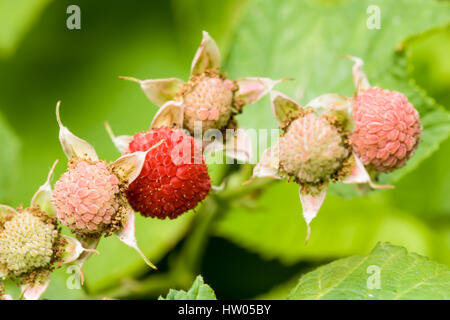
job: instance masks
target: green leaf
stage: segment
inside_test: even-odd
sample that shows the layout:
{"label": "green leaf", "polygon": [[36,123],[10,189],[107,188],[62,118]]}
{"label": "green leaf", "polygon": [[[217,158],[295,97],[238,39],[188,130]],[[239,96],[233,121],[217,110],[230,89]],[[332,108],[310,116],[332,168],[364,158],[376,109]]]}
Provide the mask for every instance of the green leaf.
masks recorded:
{"label": "green leaf", "polygon": [[[231,48],[226,69],[233,78],[248,76],[264,76],[277,79],[285,77],[294,78],[295,80],[278,85],[277,89],[297,99],[300,104],[305,104],[313,98],[328,92],[351,96],[354,92],[351,69],[352,63],[342,58],[343,55],[352,55],[361,57],[365,62],[365,70],[372,85],[403,91],[413,102],[420,113],[424,127],[423,141],[418,151],[405,168],[388,179],[392,181],[412,169],[421,161],[437,150],[439,143],[449,135],[450,130],[447,112],[423,94],[409,81],[405,59],[406,44],[401,45],[406,38],[447,23],[450,12],[450,4],[424,0],[382,0],[375,2],[368,0],[318,1],[259,0],[249,6],[246,14],[237,30],[235,40]],[[271,113],[268,96],[257,104],[246,107],[245,112],[237,117],[240,125],[249,128],[276,128],[277,124]],[[369,16],[366,9],[371,5],[379,6],[381,16],[381,29],[367,29],[366,22]],[[259,155],[264,150],[257,150]]]}
{"label": "green leaf", "polygon": [[294,277],[293,277],[287,281],[280,284],[276,286],[267,292],[266,292],[255,297],[255,300],[285,300],[287,295],[292,291],[292,289],[298,282],[299,275],[298,275]]}
{"label": "green leaf", "polygon": [[[300,300],[309,299],[361,299],[368,300],[381,299],[385,300],[408,299],[450,299],[450,267],[434,262],[423,256],[414,253],[410,253],[404,248],[384,243],[376,246],[371,253],[361,256],[355,256],[335,261],[319,268],[301,277],[297,285],[287,298]],[[379,283],[376,282],[379,275]]]}
{"label": "green leaf", "polygon": [[214,228],[214,234],[229,239],[240,246],[257,253],[267,259],[277,258],[286,264],[292,264],[300,260],[315,260],[333,257],[340,257],[367,252],[380,241],[390,241],[406,247],[410,250],[430,256],[432,239],[429,229],[417,219],[400,210],[382,203],[382,199],[376,194],[370,197],[347,200],[328,194],[318,215],[312,223],[312,234],[308,245],[304,244],[306,233],[306,227],[301,214],[301,207],[298,195],[298,185],[281,181],[268,188],[261,194],[256,208],[247,208],[241,205],[231,210],[218,221]]}
{"label": "green leaf", "polygon": [[0,112],[0,142],[1,146],[0,159],[0,203],[2,203],[10,200],[10,192],[15,181],[18,167],[19,141],[15,134],[12,131],[7,124]]}
{"label": "green leaf", "polygon": [[215,300],[217,299],[213,290],[210,286],[204,283],[203,277],[200,274],[195,280],[189,291],[178,290],[170,289],[170,290],[166,298],[164,298],[160,295],[159,300]]}
{"label": "green leaf", "polygon": [[[51,0],[23,0],[19,1],[0,1],[0,55],[3,53],[10,53],[17,45],[20,39],[32,25],[33,23],[38,17],[42,11]],[[61,27],[65,27],[63,24]]]}

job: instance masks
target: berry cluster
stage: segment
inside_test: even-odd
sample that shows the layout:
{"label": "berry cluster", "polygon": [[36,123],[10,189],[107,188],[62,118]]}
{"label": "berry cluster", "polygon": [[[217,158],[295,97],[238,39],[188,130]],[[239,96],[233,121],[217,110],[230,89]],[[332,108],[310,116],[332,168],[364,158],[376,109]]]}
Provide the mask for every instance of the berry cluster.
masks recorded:
{"label": "berry cluster", "polygon": [[[324,94],[303,106],[272,88],[279,82],[266,78],[244,78],[231,80],[220,71],[221,59],[217,45],[205,31],[194,58],[188,83],[176,78],[143,80],[125,78],[139,83],[143,91],[152,102],[161,107],[155,116],[149,130],[130,136],[115,137],[108,125],[107,130],[122,155],[112,163],[100,160],[93,146],[70,132],[61,122],[58,103],[57,116],[61,146],[68,159],[68,168],[51,189],[50,182],[54,166],[46,182],[33,197],[30,208],[15,209],[0,205],[0,277],[16,280],[22,285],[23,297],[30,299],[37,299],[48,286],[49,272],[64,263],[74,262],[81,267],[94,252],[101,237],[114,235],[125,244],[135,249],[149,266],[155,268],[138,247],[134,231],[135,211],[146,217],[162,219],[174,219],[197,206],[210,193],[212,186],[203,152],[210,142],[198,141],[196,134],[199,127],[201,134],[211,130],[223,131],[238,126],[234,116],[243,111],[243,106],[256,102],[270,91],[272,112],[280,124],[281,133],[279,142],[264,152],[253,172],[253,177],[289,178],[300,185],[299,193],[308,230],[307,241],[310,235],[310,223],[321,207],[329,184],[335,182],[367,184],[373,188],[386,188],[372,183],[379,173],[392,171],[405,165],[418,146],[422,129],[418,113],[403,94],[370,86],[362,70],[362,60],[354,58],[353,74],[357,92],[353,98],[334,94]],[[238,158],[250,154],[249,146],[243,150],[236,143],[238,135],[223,143],[215,141],[227,156]],[[70,229],[76,238],[61,235],[58,222]],[[0,299],[8,296],[0,291]]]}
{"label": "berry cluster", "polygon": [[357,90],[355,97],[347,97],[336,94],[325,94],[309,102],[306,106],[302,107],[290,98],[276,91],[271,94],[272,110],[283,131],[278,143],[264,152],[253,173],[253,177],[291,178],[300,185],[300,198],[303,208],[303,215],[308,227],[307,242],[310,236],[310,223],[317,214],[324,200],[328,184],[332,182],[367,184],[373,188],[390,188],[391,186],[374,185],[371,178],[377,178],[379,173],[388,172],[404,166],[406,162],[413,154],[418,145],[422,129],[417,111],[404,95],[398,92],[371,87],[362,69],[362,62],[359,58],[349,57],[356,62],[352,70]]}

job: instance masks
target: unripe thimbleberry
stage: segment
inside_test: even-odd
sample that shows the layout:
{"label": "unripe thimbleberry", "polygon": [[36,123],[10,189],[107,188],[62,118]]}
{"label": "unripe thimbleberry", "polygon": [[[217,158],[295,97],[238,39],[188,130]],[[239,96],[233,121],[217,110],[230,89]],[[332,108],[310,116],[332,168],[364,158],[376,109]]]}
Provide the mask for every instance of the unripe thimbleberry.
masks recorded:
{"label": "unripe thimbleberry", "polygon": [[207,71],[199,75],[193,75],[188,82],[183,85],[181,92],[181,96],[184,102],[184,121],[183,126],[192,133],[194,133],[195,122],[202,121],[202,128],[203,132],[209,129],[224,129],[228,125],[232,115],[233,109],[234,92],[237,86],[230,80],[222,77],[211,71]]}
{"label": "unripe thimbleberry", "polygon": [[293,177],[301,184],[315,184],[330,180],[343,165],[343,161],[348,157],[349,153],[344,143],[344,139],[337,127],[332,124],[323,116],[319,117],[310,112],[292,121],[279,141],[279,152],[280,166],[288,175]]}
{"label": "unripe thimbleberry", "polygon": [[[62,265],[76,261],[81,255],[92,250],[84,248],[79,241],[71,237],[62,235],[55,214],[55,209],[52,203],[52,193],[50,182],[53,172],[58,161],[56,161],[51,170],[45,183],[37,191],[33,197],[29,208],[16,210],[4,205],[0,205],[0,278],[9,278],[21,286],[22,291],[21,297],[28,300],[37,300],[47,288],[50,281],[49,276],[51,272]],[[11,299],[10,295],[4,295],[3,298]],[[2,296],[0,287],[0,300]]]}
{"label": "unripe thimbleberry", "polygon": [[111,225],[116,218],[120,208],[124,205],[119,192],[119,178],[112,172],[111,167],[102,161],[92,162],[84,160],[70,162],[69,168],[56,183],[53,193],[54,202],[56,209],[57,215],[61,222],[75,232],[79,234],[83,234],[87,235],[98,234],[109,231],[113,229]]}
{"label": "unripe thimbleberry", "polygon": [[398,92],[386,90],[378,88],[369,88],[358,93],[353,104],[353,114],[355,125],[355,129],[351,137],[352,146],[357,155],[361,158],[363,164],[371,167],[379,172],[388,172],[403,166],[406,162],[413,154],[418,145],[422,129],[417,111],[404,95]]}
{"label": "unripe thimbleberry", "polygon": [[[59,221],[68,227],[81,238],[85,245],[91,250],[79,259],[77,264],[81,266],[92,253],[102,236],[116,235],[120,241],[135,249],[150,267],[157,269],[145,256],[139,248],[135,236],[135,221],[134,212],[126,200],[125,191],[141,172],[147,152],[136,152],[125,155],[110,163],[100,160],[93,146],[86,141],[74,135],[62,124],[59,113],[59,101],[56,109],[57,121],[60,128],[59,137],[63,150],[69,160],[67,172],[62,175],[55,185],[53,193],[53,201]],[[158,147],[158,143],[148,149]]]}
{"label": "unripe thimbleberry", "polygon": [[309,239],[311,230],[310,224],[320,209],[324,201],[330,182],[342,181],[344,183],[360,183],[359,171],[358,163],[351,153],[348,138],[348,132],[346,127],[345,110],[347,99],[341,96],[333,94],[325,94],[314,99],[308,103],[306,107],[302,107],[292,99],[279,92],[271,91],[271,105],[273,114],[280,124],[283,131],[277,144],[264,151],[258,163],[254,168],[252,178],[262,177],[278,179],[287,178],[293,178],[295,182],[299,184],[299,195],[303,210],[303,216],[307,225],[306,243]]}
{"label": "unripe thimbleberry", "polygon": [[54,223],[27,211],[23,211],[11,217],[0,223],[0,265],[2,265],[11,273],[17,276],[33,271],[40,268],[46,268],[53,260],[55,240],[59,237],[59,233]]}
{"label": "unripe thimbleberry", "polygon": [[360,58],[349,56],[354,62],[352,72],[357,93],[353,103],[353,111],[354,131],[351,137],[353,150],[360,159],[362,163],[376,172],[389,172],[402,167],[413,154],[419,143],[422,129],[418,112],[403,93],[371,87],[363,68],[363,62]]}
{"label": "unripe thimbleberry", "polygon": [[169,218],[173,219],[185,212],[196,207],[197,203],[205,198],[211,188],[210,178],[206,164],[201,156],[193,138],[187,135],[180,129],[159,128],[136,134],[129,145],[129,152],[146,151],[157,142],[165,140],[160,146],[148,152],[142,171],[138,177],[129,187],[127,191],[127,198],[134,210],[147,217],[155,217],[161,219]]}

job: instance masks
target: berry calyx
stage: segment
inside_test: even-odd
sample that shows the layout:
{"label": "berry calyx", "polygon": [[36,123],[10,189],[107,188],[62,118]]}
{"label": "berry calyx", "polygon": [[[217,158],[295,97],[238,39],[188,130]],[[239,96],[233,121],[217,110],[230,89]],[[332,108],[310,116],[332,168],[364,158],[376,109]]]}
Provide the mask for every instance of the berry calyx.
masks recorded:
{"label": "berry calyx", "polygon": [[193,138],[180,129],[159,128],[136,134],[129,145],[129,152],[146,151],[160,141],[165,140],[159,147],[149,151],[140,175],[130,185],[126,193],[129,202],[133,209],[146,217],[165,218],[173,219],[185,212],[196,207],[198,203],[204,199],[211,189],[211,185],[207,167]]}

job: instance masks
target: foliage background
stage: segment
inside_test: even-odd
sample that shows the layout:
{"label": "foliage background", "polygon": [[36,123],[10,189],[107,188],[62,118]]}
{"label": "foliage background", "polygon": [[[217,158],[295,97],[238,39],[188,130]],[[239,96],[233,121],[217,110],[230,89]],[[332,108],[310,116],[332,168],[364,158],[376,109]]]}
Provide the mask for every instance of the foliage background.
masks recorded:
{"label": "foliage background", "polygon": [[[188,77],[190,63],[201,37],[201,30],[207,30],[217,40],[231,78],[246,76],[294,77],[297,81],[277,88],[305,102],[313,96],[330,91],[352,95],[351,64],[338,56],[350,53],[371,59],[367,67],[368,75],[375,83],[394,89],[402,83],[411,82],[432,99],[425,101],[444,116],[429,136],[443,140],[421,156],[422,162],[407,166],[404,174],[395,177],[396,189],[350,199],[347,190],[338,188],[328,198],[313,226],[313,236],[307,248],[303,244],[305,230],[295,184],[271,184],[261,197],[259,191],[240,196],[240,183],[248,177],[249,167],[211,166],[211,176],[218,185],[224,176],[230,174],[228,193],[173,222],[138,219],[137,237],[145,252],[160,267],[158,272],[149,271],[133,251],[112,238],[103,240],[99,250],[103,253],[89,260],[84,271],[87,279],[84,290],[67,290],[65,284],[68,275],[61,269],[53,275],[53,282],[45,297],[55,299],[114,297],[155,298],[173,288],[188,288],[198,272],[215,290],[218,298],[283,298],[301,274],[319,265],[341,257],[368,253],[378,241],[388,241],[450,266],[450,171],[448,167],[450,143],[444,109],[450,111],[450,35],[448,6],[436,16],[436,1],[396,1],[396,8],[386,14],[386,23],[396,20],[393,12],[401,12],[400,31],[382,27],[377,36],[369,37],[364,25],[367,4],[388,5],[389,1],[361,1],[362,5],[354,6],[352,1],[313,0],[293,1],[246,0],[213,1],[201,0],[137,1],[0,0],[0,202],[14,206],[27,202],[44,180],[55,158],[64,159],[57,137],[58,130],[54,114],[55,102],[62,99],[62,120],[73,132],[89,141],[103,158],[111,160],[118,156],[103,127],[103,121],[108,120],[118,134],[130,134],[147,129],[156,110],[135,84],[117,79],[118,74],[141,78]],[[248,115],[239,120],[244,126],[276,127],[266,116],[270,101],[267,97],[259,103],[248,107]],[[82,30],[66,29],[66,7],[78,3],[82,13]],[[408,36],[429,29],[433,30],[407,41],[405,66],[393,58],[395,46]],[[327,52],[328,47],[341,48],[347,52]],[[415,5],[424,7],[420,14],[414,11]],[[60,163],[57,176],[66,169]],[[405,87],[406,93],[417,94],[409,87]],[[330,33],[335,27],[346,32]]]}

